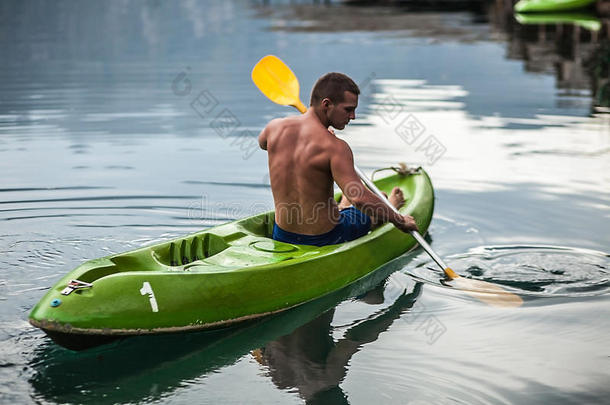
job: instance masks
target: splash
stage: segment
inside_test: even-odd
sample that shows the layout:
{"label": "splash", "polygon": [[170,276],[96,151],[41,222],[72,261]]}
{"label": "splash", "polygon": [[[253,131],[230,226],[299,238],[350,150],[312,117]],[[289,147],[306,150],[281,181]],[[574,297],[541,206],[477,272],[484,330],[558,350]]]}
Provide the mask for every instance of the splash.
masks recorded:
{"label": "splash", "polygon": [[[447,257],[447,261],[456,272],[465,277],[505,286],[521,295],[537,297],[583,297],[603,295],[610,293],[610,255],[598,251],[571,247],[549,246],[484,246],[471,249],[467,253]],[[434,266],[427,261],[417,265],[413,275],[426,281],[436,283],[439,281],[433,280],[430,271]]]}

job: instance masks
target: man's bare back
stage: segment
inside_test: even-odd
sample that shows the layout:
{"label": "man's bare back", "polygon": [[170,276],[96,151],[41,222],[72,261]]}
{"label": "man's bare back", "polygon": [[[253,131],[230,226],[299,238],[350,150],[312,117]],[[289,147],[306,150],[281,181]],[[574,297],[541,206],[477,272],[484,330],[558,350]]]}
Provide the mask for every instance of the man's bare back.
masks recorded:
{"label": "man's bare back", "polygon": [[333,155],[345,149],[344,142],[324,128],[312,110],[305,115],[273,120],[258,138],[262,148],[268,150],[270,179],[275,205],[275,222],[284,230],[300,234],[315,235],[328,232],[336,226],[339,215],[338,205],[333,198],[333,179],[330,162]]}
{"label": "man's bare back", "polygon": [[[405,232],[417,229],[414,219],[394,212],[374,194],[364,186],[355,170],[352,151],[346,142],[336,137],[328,128],[343,129],[355,115],[359,91],[352,80],[343,75],[332,73],[322,77],[313,89],[311,106],[304,115],[272,120],[259,135],[259,145],[268,152],[270,180],[275,204],[275,223],[281,230],[300,235],[322,235],[335,230],[343,215],[333,197],[333,184],[337,183],[344,195],[356,209],[355,216],[364,216],[367,227],[389,221]],[[317,94],[318,83],[330,75],[345,77],[351,84],[351,89],[338,92],[335,85],[333,97]],[[394,189],[390,199],[395,206],[402,201],[402,194],[399,189]]]}

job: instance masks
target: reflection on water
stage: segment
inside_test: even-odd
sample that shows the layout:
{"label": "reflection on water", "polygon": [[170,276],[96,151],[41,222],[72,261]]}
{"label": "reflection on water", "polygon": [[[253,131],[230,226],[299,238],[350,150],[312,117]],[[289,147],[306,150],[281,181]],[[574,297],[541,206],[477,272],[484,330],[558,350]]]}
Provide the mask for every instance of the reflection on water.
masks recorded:
{"label": "reflection on water", "polygon": [[[432,39],[432,43],[444,40],[466,42],[508,40],[509,58],[524,60],[526,69],[532,72],[557,73],[557,87],[561,92],[561,101],[566,108],[577,107],[588,97],[593,111],[605,111],[610,105],[610,15],[599,17],[588,10],[571,13],[541,14],[513,14],[513,0],[500,0],[492,4],[480,3],[454,2],[453,6],[466,11],[461,13],[442,13],[425,10],[426,2],[413,2],[399,6],[383,7],[374,6],[360,7],[342,7],[338,5],[322,7],[308,4],[261,7],[257,9],[259,14],[270,19],[269,29],[286,32],[338,32],[365,31],[385,33],[389,36]],[[495,31],[491,31],[480,22],[490,20]],[[412,12],[419,5],[425,7],[419,12]]]}
{"label": "reflection on water", "polygon": [[[435,11],[427,11],[419,13],[408,13],[409,7],[385,7],[377,5],[369,5],[365,7],[347,7],[337,4],[325,7],[313,4],[304,3],[297,5],[275,5],[271,7],[260,7],[256,9],[260,16],[270,18],[268,29],[275,31],[294,32],[334,32],[357,31],[380,32],[400,32],[407,33],[411,37],[421,37],[429,41],[446,40],[457,40],[467,42],[488,39],[486,31],[483,26],[474,23],[484,15],[484,4],[471,4],[461,8],[469,12],[450,13]],[[449,7],[448,3],[444,8],[445,12]]]}
{"label": "reflection on water", "polygon": [[583,96],[591,98],[591,112],[607,112],[610,105],[610,14],[600,18],[590,10],[578,10],[573,12],[550,14],[537,13],[513,16],[511,7],[504,7],[504,12],[500,11],[494,13],[493,20],[495,26],[508,33],[509,49],[509,58],[524,60],[527,71],[542,73],[555,73],[557,80],[557,87],[562,97],[561,102],[565,107],[581,102]]}
{"label": "reflection on water", "polygon": [[[302,403],[303,399],[329,398],[356,403],[603,403],[608,397],[607,337],[610,332],[606,257],[582,248],[608,253],[610,222],[610,114],[606,114],[608,17],[602,14],[573,21],[517,22],[509,1],[484,2],[452,12],[430,8],[362,7],[289,1],[57,2],[6,0],[0,3],[0,45],[4,57],[0,82],[0,303],[0,403],[230,402]],[[295,113],[266,100],[251,83],[250,70],[260,57],[271,52],[283,58],[299,76],[303,100],[317,77],[327,71],[346,71],[363,87],[355,122],[339,134],[352,145],[356,161],[370,172],[404,161],[413,166],[423,165],[432,177],[436,192],[435,217],[427,237],[433,248],[463,275],[500,282],[522,291],[526,302],[520,309],[494,308],[439,283],[440,272],[420,250],[375,273],[376,279],[270,319],[217,333],[136,338],[78,355],[57,347],[26,322],[29,310],[58,278],[87,259],[132,249],[269,209],[272,205],[265,154],[259,150],[245,157],[234,135],[225,137],[210,126],[216,115],[203,116],[191,105],[201,93],[219,101],[215,115],[226,108],[240,121],[236,132],[260,130],[269,119]],[[173,86],[179,75],[191,93]],[[548,245],[575,247],[568,250],[541,248]],[[529,247],[505,250],[497,246]]]}
{"label": "reflection on water", "polygon": [[[373,169],[381,165],[389,166],[408,157],[410,163],[427,167],[431,172],[436,188],[460,191],[491,191],[512,190],[526,199],[530,188],[538,192],[570,193],[575,194],[588,193],[592,201],[607,194],[610,179],[607,175],[610,150],[610,127],[607,114],[585,117],[562,115],[532,114],[531,118],[509,115],[507,110],[503,115],[474,116],[468,111],[469,93],[464,87],[431,85],[425,81],[395,80],[373,80],[369,97],[369,113],[358,119],[368,124],[348,128],[344,131],[346,139],[355,150],[356,159],[364,166]],[[371,133],[375,133],[375,143],[371,145]],[[584,180],[583,173],[590,173]]]}
{"label": "reflection on water", "polygon": [[[266,367],[273,382],[280,389],[295,388],[303,399],[312,404],[335,404],[348,403],[347,396],[339,386],[343,381],[347,373],[350,360],[365,344],[376,341],[381,333],[385,331],[405,312],[412,307],[421,292],[421,284],[416,284],[412,292],[406,295],[406,290],[388,306],[377,311],[366,319],[354,322],[349,328],[345,328],[341,337],[334,339],[331,325],[336,310],[330,310],[309,323],[298,328],[290,334],[269,343],[256,352],[257,361]],[[363,302],[373,305],[384,304],[384,285],[379,285],[360,298]]]}

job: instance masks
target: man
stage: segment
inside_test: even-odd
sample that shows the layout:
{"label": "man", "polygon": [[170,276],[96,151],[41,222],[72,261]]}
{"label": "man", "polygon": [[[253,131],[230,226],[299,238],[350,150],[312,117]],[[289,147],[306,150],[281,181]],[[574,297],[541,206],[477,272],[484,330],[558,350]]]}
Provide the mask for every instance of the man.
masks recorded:
{"label": "man", "polygon": [[[348,76],[340,73],[329,73],[318,79],[312,91],[310,107],[304,115],[271,120],[258,137],[260,147],[268,152],[270,180],[275,206],[275,221],[273,235],[275,240],[291,243],[321,246],[349,241],[364,235],[374,226],[389,221],[404,232],[418,229],[412,216],[396,214],[383,201],[364,186],[354,169],[353,154],[347,143],[336,137],[330,127],[341,130],[354,118],[358,102],[359,88]],[[405,202],[400,188],[393,188],[389,200],[397,208]],[[333,181],[342,189],[344,198],[339,205],[333,198]]]}

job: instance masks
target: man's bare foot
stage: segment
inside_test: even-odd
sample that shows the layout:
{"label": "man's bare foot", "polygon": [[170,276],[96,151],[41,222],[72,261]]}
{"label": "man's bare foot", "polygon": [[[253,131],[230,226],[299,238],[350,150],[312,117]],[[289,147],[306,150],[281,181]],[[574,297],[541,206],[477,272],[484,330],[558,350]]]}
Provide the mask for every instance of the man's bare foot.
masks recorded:
{"label": "man's bare foot", "polygon": [[348,208],[352,205],[350,201],[344,196],[346,195],[342,195],[342,197],[340,201],[338,206],[339,210],[344,210],[342,209]]}
{"label": "man's bare foot", "polygon": [[390,194],[390,195],[388,199],[391,204],[396,208],[398,209],[402,207],[404,205],[405,201],[404,195],[402,191],[399,187],[394,187]]}
{"label": "man's bare foot", "polygon": [[[390,194],[389,198],[386,192],[381,192],[389,201],[395,208],[400,209],[404,205],[405,201],[404,195],[402,191],[399,187],[394,187]],[[339,203],[338,207],[340,210],[348,208],[352,205],[348,199],[343,195]]]}

